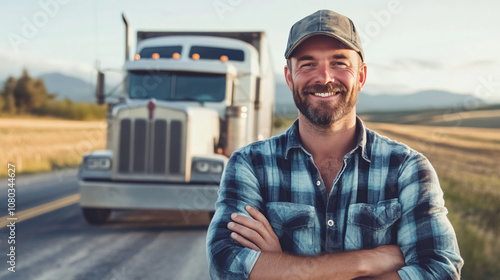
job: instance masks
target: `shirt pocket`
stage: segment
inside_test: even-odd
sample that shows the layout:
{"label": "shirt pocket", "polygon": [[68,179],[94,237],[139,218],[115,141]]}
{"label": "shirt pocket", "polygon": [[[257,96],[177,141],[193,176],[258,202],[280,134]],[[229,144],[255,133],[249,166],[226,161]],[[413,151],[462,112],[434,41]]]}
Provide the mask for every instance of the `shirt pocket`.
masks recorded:
{"label": "shirt pocket", "polygon": [[314,255],[319,253],[319,235],[316,239],[315,232],[315,224],[316,214],[314,206],[285,202],[271,202],[266,204],[266,207],[268,219],[275,233],[279,239],[281,247],[284,252],[292,253],[298,255]]}
{"label": "shirt pocket", "polygon": [[401,217],[401,206],[397,199],[381,201],[376,204],[364,204],[366,203],[351,204],[348,209],[347,225],[346,229],[345,242],[344,246],[346,250],[370,249],[382,245],[393,244],[396,242],[397,232],[396,223]]}

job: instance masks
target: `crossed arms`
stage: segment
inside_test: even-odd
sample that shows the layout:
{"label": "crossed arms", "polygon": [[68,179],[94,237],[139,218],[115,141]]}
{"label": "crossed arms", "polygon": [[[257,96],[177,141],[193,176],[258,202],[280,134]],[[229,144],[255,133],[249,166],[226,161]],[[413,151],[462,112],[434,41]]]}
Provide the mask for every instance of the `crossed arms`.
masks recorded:
{"label": "crossed arms", "polygon": [[297,277],[307,279],[352,279],[365,276],[375,279],[401,279],[396,271],[404,265],[404,259],[400,249],[394,245],[381,246],[371,250],[364,250],[332,254],[315,257],[300,257],[282,253],[279,241],[270,224],[264,215],[249,205],[244,208],[252,218],[234,213],[230,216],[233,222],[228,223],[228,229],[232,231],[231,237],[244,247],[261,252],[260,256],[253,268],[250,275],[249,279],[285,279],[291,277]]}

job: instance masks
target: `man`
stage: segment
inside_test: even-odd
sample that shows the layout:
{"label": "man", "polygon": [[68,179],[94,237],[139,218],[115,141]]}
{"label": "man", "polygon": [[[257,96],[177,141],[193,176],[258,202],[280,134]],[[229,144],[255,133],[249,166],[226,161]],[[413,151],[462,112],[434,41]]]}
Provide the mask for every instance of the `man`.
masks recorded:
{"label": "man", "polygon": [[356,115],[355,106],[358,94],[365,84],[367,72],[360,40],[352,21],[344,16],[327,10],[320,10],[296,23],[291,29],[286,52],[285,77],[299,111],[299,118],[285,134],[244,147],[233,154],[224,172],[215,214],[208,231],[207,244],[211,278],[218,279],[351,279],[362,277],[377,279],[458,279],[463,264],[453,229],[446,217],[447,213],[436,173],[425,157],[407,146],[384,137],[368,129]]}

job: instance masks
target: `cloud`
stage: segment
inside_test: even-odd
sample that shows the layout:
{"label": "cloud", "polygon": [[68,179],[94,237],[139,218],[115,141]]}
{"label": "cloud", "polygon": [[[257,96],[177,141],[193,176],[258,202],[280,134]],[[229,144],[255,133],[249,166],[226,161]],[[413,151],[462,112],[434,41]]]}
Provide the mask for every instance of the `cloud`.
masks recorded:
{"label": "cloud", "polygon": [[[0,72],[0,83],[6,80],[9,76],[20,77],[23,69],[27,69],[30,75],[34,77],[37,77],[45,73],[59,73],[78,78],[90,83],[95,83],[97,72],[94,64],[75,60],[66,60],[57,58],[49,57],[34,53],[25,51],[20,51],[4,50],[0,49]],[[112,85],[120,84],[123,81],[124,75],[116,71],[112,72],[106,72],[106,83]]]}
{"label": "cloud", "polygon": [[391,62],[392,63],[387,65],[377,64],[373,64],[374,67],[385,70],[394,71],[405,71],[426,70],[441,70],[445,67],[439,62],[427,60],[417,59],[396,59]]}
{"label": "cloud", "polygon": [[[487,96],[481,96],[487,100],[500,100],[500,89],[498,75],[500,67],[500,61],[485,59],[478,59],[469,61],[460,61],[453,64],[445,64],[422,63],[409,60],[392,63],[388,65],[378,64],[373,65],[369,64],[367,80],[365,91],[369,93],[399,93],[417,91],[427,89],[434,89],[443,90],[466,94],[475,94],[478,87],[484,87],[484,81],[492,81],[487,85],[491,93]],[[403,64],[408,67],[402,68]]]}
{"label": "cloud", "polygon": [[459,70],[482,69],[489,69],[493,67],[496,67],[500,69],[500,62],[494,59],[480,59],[464,62],[457,64],[446,65],[441,62],[438,62],[429,60],[415,59],[408,59],[397,59],[393,60],[390,64],[370,63],[368,67],[372,67],[377,70],[390,71],[454,71]]}
{"label": "cloud", "polygon": [[362,91],[367,94],[406,94],[411,93],[417,90],[415,87],[412,87],[407,84],[402,83],[384,84],[372,83],[368,81]]}
{"label": "cloud", "polygon": [[20,76],[23,69],[27,69],[32,76],[38,76],[44,73],[55,72],[64,73],[64,74],[80,78],[88,81],[92,75],[93,77],[96,69],[92,64],[74,60],[66,60],[48,57],[33,53],[24,51],[16,51],[0,49],[0,61],[3,61],[0,65],[0,77],[5,77],[12,76],[16,77]]}
{"label": "cloud", "polygon": [[497,66],[500,64],[499,62],[493,59],[479,59],[481,60],[476,60],[464,63],[459,66],[459,68],[463,69],[476,68],[484,68],[488,67]]}

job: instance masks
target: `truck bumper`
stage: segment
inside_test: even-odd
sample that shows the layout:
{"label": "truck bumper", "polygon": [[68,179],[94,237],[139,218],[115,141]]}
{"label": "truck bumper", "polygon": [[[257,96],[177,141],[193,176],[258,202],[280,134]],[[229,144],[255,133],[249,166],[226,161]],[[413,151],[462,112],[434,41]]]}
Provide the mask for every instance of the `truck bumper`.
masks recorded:
{"label": "truck bumper", "polygon": [[177,210],[215,211],[215,203],[218,197],[218,192],[219,186],[211,184],[169,184],[147,183],[114,182],[102,181],[89,181],[79,180],[80,194],[80,203],[81,207],[97,208],[124,209],[154,209]]}

